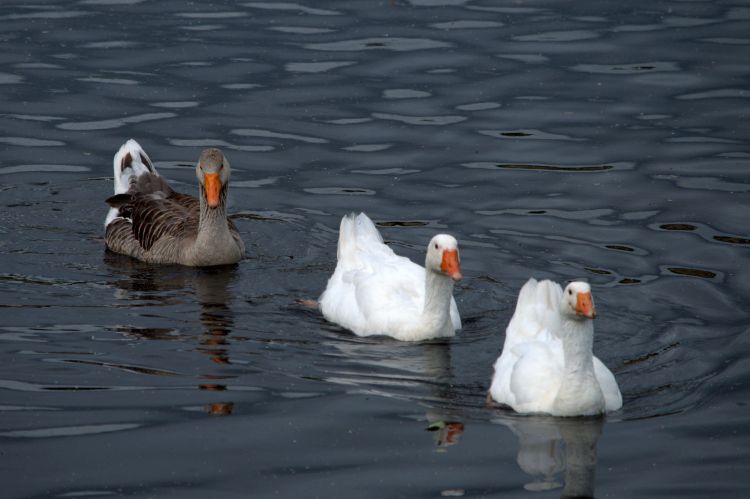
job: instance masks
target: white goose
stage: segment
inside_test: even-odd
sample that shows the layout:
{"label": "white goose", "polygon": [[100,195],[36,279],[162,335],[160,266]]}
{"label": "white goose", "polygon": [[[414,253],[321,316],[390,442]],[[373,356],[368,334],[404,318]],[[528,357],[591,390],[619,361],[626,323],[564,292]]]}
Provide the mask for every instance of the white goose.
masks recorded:
{"label": "white goose", "polygon": [[494,365],[494,374],[489,394],[494,401],[509,406],[519,413],[545,413],[557,416],[579,416],[594,415],[616,410],[622,406],[622,397],[613,373],[592,353],[595,310],[590,286],[584,282],[571,282],[564,290],[556,283],[546,280],[539,282],[532,278],[521,289],[515,311],[506,331],[506,337],[502,353]]}
{"label": "white goose", "polygon": [[454,281],[461,279],[458,246],[455,238],[445,234],[436,235],[429,243],[424,268],[407,259],[397,255],[386,245],[374,224],[364,213],[346,215],[341,221],[337,253],[338,262],[335,270],[319,300],[320,308],[326,319],[352,331],[359,336],[386,335],[405,341],[418,341],[432,338],[453,336],[455,331],[461,328],[460,316],[452,292]]}

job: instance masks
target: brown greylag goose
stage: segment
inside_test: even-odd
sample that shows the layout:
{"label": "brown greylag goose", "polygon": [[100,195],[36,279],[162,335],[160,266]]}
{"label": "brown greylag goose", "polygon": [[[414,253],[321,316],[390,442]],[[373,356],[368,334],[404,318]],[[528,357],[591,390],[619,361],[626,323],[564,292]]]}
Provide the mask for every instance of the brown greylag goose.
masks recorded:
{"label": "brown greylag goose", "polygon": [[199,198],[175,192],[164,178],[159,175],[149,157],[137,142],[131,139],[121,146],[114,158],[114,170],[115,194],[106,200],[111,207],[105,222],[107,248],[146,262],[164,264],[180,264],[190,266],[211,266],[237,263],[244,256],[244,244],[236,228],[226,215],[226,203],[230,170],[229,162],[220,150],[213,148],[203,150],[196,166],[196,173],[199,183]]}

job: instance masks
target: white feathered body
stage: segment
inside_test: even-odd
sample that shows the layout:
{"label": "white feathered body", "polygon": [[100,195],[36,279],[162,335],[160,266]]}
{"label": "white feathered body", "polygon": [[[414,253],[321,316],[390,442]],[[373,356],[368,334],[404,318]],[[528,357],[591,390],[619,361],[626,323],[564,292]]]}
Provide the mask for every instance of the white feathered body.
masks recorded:
{"label": "white feathered body", "polygon": [[[565,351],[562,337],[570,327],[593,327],[592,321],[565,321],[560,312],[560,305],[564,290],[555,282],[531,279],[521,289],[514,314],[507,328],[505,341],[501,355],[494,364],[494,374],[489,394],[495,401],[509,406],[519,413],[544,413],[561,416],[590,415],[616,410],[622,406],[622,398],[613,374],[598,358],[592,355],[593,368],[587,369],[583,364],[573,377],[565,372]],[[584,331],[569,331],[574,335],[587,333]]]}
{"label": "white feathered body", "polygon": [[326,319],[352,331],[360,336],[379,335],[388,335],[400,340],[417,341],[431,338],[453,336],[456,329],[460,329],[461,322],[455,301],[451,295],[449,309],[442,317],[423,317],[426,291],[426,269],[406,258],[397,255],[384,242],[373,222],[364,214],[345,216],[341,221],[337,255],[338,260],[336,268],[319,300],[321,311]]}

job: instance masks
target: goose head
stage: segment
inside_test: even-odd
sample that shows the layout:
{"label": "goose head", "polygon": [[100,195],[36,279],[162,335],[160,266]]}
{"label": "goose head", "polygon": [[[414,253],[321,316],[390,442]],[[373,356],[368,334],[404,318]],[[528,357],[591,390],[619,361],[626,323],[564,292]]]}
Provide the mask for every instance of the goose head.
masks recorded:
{"label": "goose head", "polygon": [[219,206],[220,202],[220,194],[222,190],[228,183],[231,171],[229,162],[220,150],[215,148],[210,148],[202,151],[196,167],[196,175],[203,188],[205,199],[209,208],[215,208]]}
{"label": "goose head", "polygon": [[562,313],[582,320],[595,318],[596,313],[590,286],[587,282],[575,281],[569,283],[564,290],[561,308]]}
{"label": "goose head", "polygon": [[426,269],[445,275],[456,281],[460,280],[462,276],[460,268],[460,261],[457,240],[452,236],[445,234],[440,234],[433,237],[428,246],[426,260]]}

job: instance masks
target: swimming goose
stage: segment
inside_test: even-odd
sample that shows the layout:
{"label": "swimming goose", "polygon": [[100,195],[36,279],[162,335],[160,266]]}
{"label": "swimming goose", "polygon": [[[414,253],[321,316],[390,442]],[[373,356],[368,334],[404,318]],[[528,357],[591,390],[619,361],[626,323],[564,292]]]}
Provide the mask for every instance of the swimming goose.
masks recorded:
{"label": "swimming goose", "polygon": [[167,181],[158,174],[147,154],[136,141],[131,139],[121,146],[114,158],[114,195],[105,200],[111,207],[105,221],[105,238],[108,249],[146,262],[164,264],[180,264],[190,266],[210,266],[237,263],[244,255],[244,244],[235,226],[226,216],[226,202],[230,169],[229,163],[220,150],[212,148],[202,151],[195,171],[199,182],[199,199],[173,191]]}
{"label": "swimming goose", "polygon": [[397,255],[386,245],[374,224],[364,213],[347,215],[341,220],[337,253],[337,266],[319,300],[320,308],[326,319],[352,331],[359,336],[386,335],[403,341],[418,341],[432,338],[454,336],[454,331],[461,328],[461,321],[452,292],[454,281],[461,279],[457,240],[450,235],[440,234],[433,237],[427,248],[425,267],[421,267],[408,259]]}
{"label": "swimming goose", "polygon": [[614,375],[592,352],[595,310],[590,285],[584,282],[572,282],[563,290],[559,284],[547,280],[537,281],[532,278],[521,289],[514,314],[507,328],[505,341],[502,353],[494,365],[494,374],[489,394],[494,401],[509,406],[519,413],[545,413],[557,416],[579,416],[594,415],[619,409],[622,405],[622,397]]}

